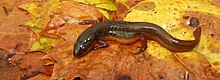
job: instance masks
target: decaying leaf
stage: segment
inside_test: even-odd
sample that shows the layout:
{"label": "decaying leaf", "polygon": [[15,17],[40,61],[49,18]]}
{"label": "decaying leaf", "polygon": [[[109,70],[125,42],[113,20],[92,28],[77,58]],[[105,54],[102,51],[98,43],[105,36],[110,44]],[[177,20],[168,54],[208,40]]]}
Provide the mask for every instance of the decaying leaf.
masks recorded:
{"label": "decaying leaf", "polygon": [[45,67],[44,65],[45,61],[41,60],[41,56],[42,58],[45,54],[46,53],[38,52],[29,52],[31,53],[27,53],[27,55],[23,55],[20,59],[19,61],[16,61],[17,65],[19,65],[21,69],[22,70],[26,71],[26,74],[20,78],[25,79],[26,79],[34,76],[41,72],[43,72],[44,69],[45,71]]}
{"label": "decaying leaf", "polygon": [[117,8],[118,8],[116,12],[117,18],[118,20],[122,20],[128,13],[128,7],[121,2],[116,2],[117,6]]}
{"label": "decaying leaf", "polygon": [[110,0],[71,0],[69,1],[74,1],[83,3],[95,5],[97,7],[101,8],[112,11],[115,11],[117,8],[114,3],[115,2],[113,2]]}
{"label": "decaying leaf", "polygon": [[[65,38],[63,37],[67,35],[74,31],[72,29],[68,29],[66,30],[70,30],[68,32],[62,29],[66,29],[65,27],[67,25],[73,25],[77,24],[77,25],[81,22],[85,20],[93,20],[98,21],[99,18],[103,18],[103,20],[107,20],[106,19],[98,10],[93,7],[88,6],[88,5],[76,3],[76,2],[65,1],[60,3],[60,8],[57,9],[52,12],[56,12],[57,13],[52,14],[51,20],[46,27],[42,33],[43,35],[55,38],[59,38],[60,37]],[[80,26],[84,26],[86,25],[82,25]]]}
{"label": "decaying leaf", "polygon": [[52,43],[57,39],[49,38],[41,37],[38,42],[37,40],[32,46],[30,49],[30,51],[33,51],[42,50],[46,52],[50,52],[50,51],[52,47]]}
{"label": "decaying leaf", "polygon": [[[30,27],[40,28],[44,28],[48,23],[50,19],[48,13],[48,11],[54,9],[58,8],[59,2],[59,0],[50,0],[47,2],[45,2],[41,4],[33,3],[26,3],[19,6],[19,8],[21,8],[28,11],[31,15],[32,16],[32,20],[26,23],[26,25],[28,25]],[[39,7],[37,6],[41,5],[43,6]]]}
{"label": "decaying leaf", "polygon": [[[31,3],[31,2],[20,5],[19,7],[27,11],[33,20],[30,21],[26,20],[28,27],[23,26],[21,29],[27,29],[27,31],[19,31],[12,25],[12,29],[16,31],[10,33],[4,33],[10,31],[10,28],[4,27],[2,32],[0,28],[0,32],[3,36],[2,38],[0,35],[3,45],[0,45],[1,50],[0,51],[3,55],[14,54],[7,58],[11,63],[16,64],[26,72],[19,78],[24,79],[28,78],[33,80],[40,79],[51,79],[66,80],[79,79],[88,80],[86,79],[95,80],[121,80],[125,79],[138,80],[157,80],[161,79],[168,80],[212,80],[220,78],[220,56],[219,29],[220,8],[216,6],[209,0],[198,0],[194,1],[184,0],[171,0],[167,1],[155,0],[67,0],[63,1],[57,0],[48,0],[46,1],[40,1]],[[193,33],[196,27],[202,27],[202,35],[199,43],[193,51],[178,53],[171,52],[154,41],[148,40],[148,47],[146,51],[137,55],[134,53],[139,50],[140,42],[129,45],[123,45],[119,43],[111,41],[107,41],[109,47],[99,49],[91,52],[87,55],[81,58],[75,58],[73,55],[73,46],[78,36],[88,27],[93,24],[80,25],[79,23],[88,20],[99,21],[100,17],[106,22],[106,15],[108,19],[116,19],[133,22],[151,22],[159,25],[174,37],[185,40],[194,40]],[[12,38],[7,36],[12,35],[16,36],[21,33],[24,36],[18,38],[22,45],[26,42],[26,47],[18,45],[18,42],[12,40]],[[195,26],[191,26],[191,19],[196,19],[200,22]],[[4,43],[4,39],[9,40],[8,42]],[[47,54],[40,51],[38,50],[44,50]],[[13,42],[5,47],[5,45],[11,42]],[[5,26],[8,26],[14,22],[12,22]],[[117,18],[113,18],[112,16],[117,16]],[[21,18],[22,17],[17,17],[14,19]],[[25,13],[24,11],[19,13]],[[24,38],[25,33],[25,40]]]}
{"label": "decaying leaf", "polygon": [[[0,71],[1,75],[0,79],[3,80],[7,79],[8,80],[18,80],[19,79],[21,74],[23,73],[20,71],[18,66],[14,66],[10,64],[6,61],[1,58],[0,61],[0,69],[1,73]],[[6,76],[3,76],[4,75]]]}
{"label": "decaying leaf", "polygon": [[113,1],[111,0],[70,0],[68,1],[73,1],[82,3],[86,4],[93,5],[98,8],[99,8],[101,9],[97,9],[103,14],[104,14],[104,15],[107,19],[111,19],[111,17],[109,17],[109,15],[107,11],[105,10],[112,11],[116,11],[117,9],[117,8]]}
{"label": "decaying leaf", "polygon": [[49,15],[49,11],[55,9],[59,7],[58,5],[60,4],[59,1],[60,0],[49,0],[49,1],[41,3],[42,4],[32,3],[27,3],[20,5],[19,4],[19,8],[23,9],[27,11],[31,14],[32,20],[26,23],[27,26],[32,27],[34,28],[32,29],[37,36],[38,37],[38,41],[36,41],[30,49],[31,51],[40,50],[44,50],[45,52],[49,52],[52,46],[51,45],[53,41],[54,43],[55,39],[45,37],[41,36],[40,37],[40,32],[44,29],[50,20]]}

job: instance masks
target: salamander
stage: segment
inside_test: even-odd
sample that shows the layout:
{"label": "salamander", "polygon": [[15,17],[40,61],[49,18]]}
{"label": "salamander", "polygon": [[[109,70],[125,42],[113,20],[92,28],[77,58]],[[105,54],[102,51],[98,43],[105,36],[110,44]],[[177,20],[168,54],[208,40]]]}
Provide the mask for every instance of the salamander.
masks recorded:
{"label": "salamander", "polygon": [[[135,53],[138,54],[144,52],[147,48],[147,40],[153,40],[157,42],[167,49],[171,51],[172,52],[185,52],[193,50],[195,46],[199,43],[201,34],[201,27],[197,27],[197,28],[193,33],[193,34],[195,38],[194,40],[181,40],[176,38],[171,35],[158,25],[152,23],[146,22],[135,22],[115,21],[105,21],[103,22],[95,23],[95,24],[89,27],[84,31],[80,34],[74,45],[74,49],[73,54],[74,56],[79,58],[84,56],[90,52],[90,51],[95,50],[101,48],[107,47],[109,45],[104,41],[113,41],[118,42],[122,44],[131,44],[136,42],[139,41],[141,42],[141,48]],[[100,44],[99,46],[95,46],[96,44]]]}

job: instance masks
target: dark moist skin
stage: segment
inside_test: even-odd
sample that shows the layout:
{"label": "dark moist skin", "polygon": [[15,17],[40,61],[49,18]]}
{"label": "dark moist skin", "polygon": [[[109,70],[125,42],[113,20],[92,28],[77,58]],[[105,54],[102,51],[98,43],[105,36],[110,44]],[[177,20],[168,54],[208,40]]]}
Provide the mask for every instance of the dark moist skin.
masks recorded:
{"label": "dark moist skin", "polygon": [[[167,49],[171,51],[172,52],[184,52],[193,50],[200,40],[201,32],[201,27],[198,27],[194,32],[194,34],[195,40],[182,40],[175,38],[172,36],[159,26],[155,24],[146,22],[133,22],[115,21],[107,21],[103,22],[100,22],[93,25],[87,28],[78,38],[74,46],[74,56],[79,58],[84,56],[90,52],[90,51],[105,47],[109,46],[108,45],[105,41],[107,40],[109,41],[113,41],[118,42],[122,44],[131,44],[136,42],[139,41],[141,42],[141,46],[140,50],[135,53],[138,54],[145,51],[147,47],[147,40],[153,40],[157,42]],[[99,46],[95,46],[95,44],[100,44]]]}

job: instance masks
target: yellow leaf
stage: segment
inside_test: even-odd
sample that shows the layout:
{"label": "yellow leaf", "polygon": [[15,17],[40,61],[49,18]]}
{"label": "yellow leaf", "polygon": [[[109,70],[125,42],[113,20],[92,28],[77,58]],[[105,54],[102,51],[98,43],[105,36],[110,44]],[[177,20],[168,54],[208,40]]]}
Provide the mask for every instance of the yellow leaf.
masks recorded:
{"label": "yellow leaf", "polygon": [[50,60],[46,60],[45,65],[51,65],[55,63],[55,62]]}
{"label": "yellow leaf", "polygon": [[88,4],[91,4],[97,7],[97,8],[101,8],[102,9],[97,9],[108,19],[110,19],[110,17],[106,10],[115,11],[117,10],[117,8],[115,4],[110,0],[69,0],[72,1]]}
{"label": "yellow leaf", "polygon": [[101,12],[107,19],[110,19],[110,16],[107,11],[102,9],[98,9],[100,13]]}
{"label": "yellow leaf", "polygon": [[44,37],[41,37],[40,40],[35,42],[32,46],[30,50],[32,51],[41,50],[42,50],[47,53],[48,52],[50,52],[51,47],[52,49],[52,44],[56,39]]}
{"label": "yellow leaf", "polygon": [[[192,39],[193,39],[193,35],[190,31],[183,27],[180,26],[182,26],[177,19],[182,18],[185,12],[193,11],[195,12],[206,13],[214,15],[220,18],[220,8],[212,4],[211,0],[146,0],[136,4],[139,5],[145,3],[153,2],[155,5],[156,6],[152,9],[147,11],[142,10],[138,10],[135,8],[131,8],[130,11],[131,11],[124,19],[124,21],[143,22],[149,22],[154,23],[159,25],[173,36],[177,38],[185,40]],[[215,41],[214,38],[209,38],[205,35],[202,34],[200,41],[200,42],[194,50],[195,51],[202,55],[206,57],[209,62],[217,69],[220,70],[220,54],[219,50],[216,52],[212,52],[209,47],[211,46],[216,48],[220,47],[220,43],[219,41]],[[148,42],[148,48],[149,54],[150,54],[158,58],[164,58],[167,56],[171,55],[171,53],[162,47],[156,47],[160,44],[151,44],[155,42]],[[192,57],[194,56],[189,54],[186,56]],[[186,34],[181,34],[182,32],[186,32]],[[185,52],[188,53],[190,52]]]}
{"label": "yellow leaf", "polygon": [[96,8],[97,7],[108,10],[112,11],[116,11],[117,9],[115,5],[116,4],[110,3],[104,3],[102,4],[96,4]]}
{"label": "yellow leaf", "polygon": [[39,39],[39,41],[36,41],[32,46],[30,49],[32,51],[38,50],[42,50],[46,52],[49,52],[52,47],[52,45],[51,44],[56,40],[51,38],[42,37],[39,35],[42,30],[42,28],[44,28],[48,23],[50,19],[48,13],[48,11],[58,8],[59,8],[59,4],[60,4],[59,0],[50,0],[46,2],[41,3],[43,4],[31,3],[26,3],[19,6],[19,8],[21,8],[25,10],[31,14],[32,18],[33,19],[29,21],[25,24],[29,26],[29,27],[33,27],[32,29],[35,34],[36,34]]}
{"label": "yellow leaf", "polygon": [[117,9],[116,5],[110,0],[69,0],[72,1],[81,2],[82,3],[95,5],[97,7],[101,8],[112,11],[116,11]]}
{"label": "yellow leaf", "polygon": [[47,24],[48,23],[50,18],[49,19],[48,11],[51,10],[55,9],[59,7],[59,0],[50,0],[47,2],[45,2],[41,5],[43,6],[36,6],[40,4],[32,3],[28,3],[20,5],[19,8],[21,8],[27,10],[32,16],[32,20],[29,21],[25,24],[29,26],[29,27],[40,28],[44,28]]}
{"label": "yellow leaf", "polygon": [[220,71],[220,52],[213,52],[208,48],[213,45],[210,44],[214,44],[215,46],[214,47],[220,48],[220,42],[219,41],[215,42],[211,42],[213,41],[213,38],[208,38],[207,36],[203,35],[202,34],[201,39],[199,45],[197,45],[196,49],[195,47],[195,51],[196,51],[206,57],[207,59],[213,66],[214,67],[218,70]]}
{"label": "yellow leaf", "polygon": [[43,45],[42,47],[39,41],[36,41],[32,46],[30,50],[32,51],[41,50],[44,48]]}
{"label": "yellow leaf", "polygon": [[62,77],[59,77],[58,80],[66,80]]}
{"label": "yellow leaf", "polygon": [[220,72],[220,53],[211,53],[207,55],[206,56],[206,57],[211,64]]}
{"label": "yellow leaf", "polygon": [[18,7],[27,11],[34,16],[39,16],[38,11],[37,13],[37,9],[38,7],[36,3],[26,3],[24,4],[18,6]]}

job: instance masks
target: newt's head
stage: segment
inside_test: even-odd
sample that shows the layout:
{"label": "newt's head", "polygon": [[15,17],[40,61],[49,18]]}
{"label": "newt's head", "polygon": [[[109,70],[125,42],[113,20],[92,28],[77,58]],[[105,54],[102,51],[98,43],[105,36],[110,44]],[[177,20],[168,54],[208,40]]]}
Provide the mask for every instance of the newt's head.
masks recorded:
{"label": "newt's head", "polygon": [[85,35],[81,34],[74,45],[74,57],[81,57],[85,55],[91,51],[93,47],[95,40],[95,36],[91,35],[92,36],[88,35]]}

